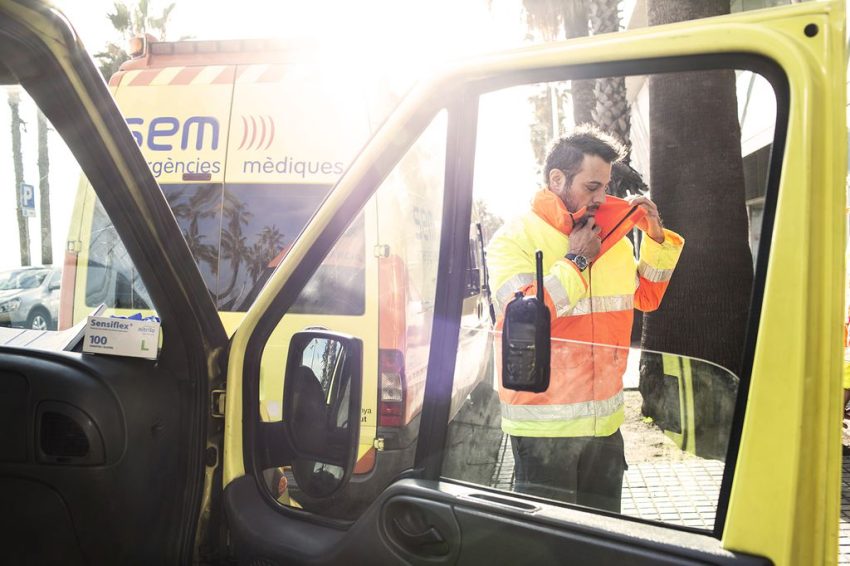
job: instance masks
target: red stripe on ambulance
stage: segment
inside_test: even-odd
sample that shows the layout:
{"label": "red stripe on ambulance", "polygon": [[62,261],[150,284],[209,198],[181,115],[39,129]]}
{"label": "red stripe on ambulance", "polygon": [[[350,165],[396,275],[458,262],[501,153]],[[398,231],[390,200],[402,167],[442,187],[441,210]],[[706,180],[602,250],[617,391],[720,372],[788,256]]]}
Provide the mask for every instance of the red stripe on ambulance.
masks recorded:
{"label": "red stripe on ambulance", "polygon": [[192,80],[203,70],[203,67],[185,67],[180,71],[170,80],[168,84],[173,85],[186,85],[191,84]]}
{"label": "red stripe on ambulance", "polygon": [[130,81],[129,86],[146,86],[150,85],[153,80],[160,74],[161,70],[143,70],[135,77]]}
{"label": "red stripe on ambulance", "polygon": [[211,82],[211,84],[232,84],[234,81],[237,74],[236,69],[232,66],[228,66],[223,69]]}

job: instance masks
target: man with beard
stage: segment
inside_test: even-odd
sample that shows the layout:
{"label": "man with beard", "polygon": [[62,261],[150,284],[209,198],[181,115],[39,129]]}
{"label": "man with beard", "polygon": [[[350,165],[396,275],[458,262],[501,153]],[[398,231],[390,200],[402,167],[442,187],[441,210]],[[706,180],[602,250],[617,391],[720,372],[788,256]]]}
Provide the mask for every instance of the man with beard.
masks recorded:
{"label": "man with beard", "polygon": [[[505,308],[518,292],[527,295],[536,294],[535,251],[543,251],[544,299],[551,316],[551,370],[549,390],[541,393],[507,390],[500,385],[503,431],[510,436],[515,462],[516,490],[544,497],[619,512],[623,474],[626,468],[623,441],[619,428],[624,419],[623,383],[635,307],[647,313],[659,307],[684,244],[682,237],[664,228],[656,206],[647,196],[639,195],[623,200],[606,195],[612,176],[612,164],[621,175],[634,171],[617,162],[623,155],[623,147],[607,135],[588,127],[583,127],[557,141],[547,155],[544,173],[547,186],[534,195],[531,210],[503,226],[494,236],[487,251],[491,286],[494,290],[501,329]],[[627,235],[636,226],[644,232],[638,259]]]}

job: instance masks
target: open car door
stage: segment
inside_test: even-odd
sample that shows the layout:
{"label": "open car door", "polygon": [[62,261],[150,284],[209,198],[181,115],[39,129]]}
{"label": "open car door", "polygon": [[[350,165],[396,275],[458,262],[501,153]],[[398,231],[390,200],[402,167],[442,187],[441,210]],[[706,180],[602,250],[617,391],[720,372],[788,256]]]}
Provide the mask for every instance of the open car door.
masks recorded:
{"label": "open car door", "polygon": [[[837,555],[840,329],[846,136],[844,117],[844,7],[842,2],[813,2],[787,7],[631,31],[503,53],[461,63],[414,89],[361,153],[280,264],[233,337],[228,362],[223,503],[233,552],[240,563],[583,563],[604,564],[710,563],[777,564],[832,563]],[[511,412],[498,395],[498,372],[453,403],[464,368],[493,362],[460,349],[472,202],[523,210],[539,183],[531,166],[527,177],[511,175],[505,164],[529,154],[529,125],[540,122],[532,100],[568,91],[578,81],[622,80],[632,104],[632,163],[647,179],[667,225],[687,241],[679,267],[636,268],[645,280],[671,283],[655,320],[654,349],[600,340],[552,345],[568,353],[552,357],[552,371],[567,374],[588,364],[615,364],[625,385],[606,409],[624,438],[627,467],[616,512],[517,481],[515,439],[503,432],[504,419],[538,418]],[[402,277],[382,282],[382,297],[403,291],[418,298],[380,325],[402,325],[406,352],[416,352],[423,364],[362,336],[351,380],[378,384],[378,418],[390,423],[411,404],[422,401],[412,461],[394,457],[389,433],[376,437],[373,473],[353,474],[345,436],[357,425],[357,405],[342,412],[333,387],[338,347],[349,353],[333,327],[309,330],[285,358],[267,348],[271,335],[309,281],[370,201],[378,207],[378,254],[400,257]],[[563,316],[604,312],[631,313],[634,297],[613,292],[591,274],[595,300],[570,306]],[[397,247],[382,246],[381,220],[410,230]],[[507,281],[494,281],[493,254],[489,255],[490,283],[498,309],[514,293]],[[715,311],[742,295],[740,332]],[[434,243],[432,257],[402,252],[424,238]],[[730,362],[705,353],[721,343],[741,354]],[[281,418],[271,419],[262,409],[270,400],[284,407]],[[424,391],[415,394],[403,386],[425,375]],[[664,323],[673,312],[700,324]],[[355,344],[358,333],[347,330],[344,344]],[[318,429],[303,426],[314,413]],[[324,426],[336,430],[332,447]],[[370,385],[361,396],[377,394]]]}
{"label": "open car door", "polygon": [[[0,542],[4,562],[20,564],[172,564],[192,562],[198,544],[205,549],[207,516],[201,516],[202,501],[209,498],[220,451],[207,438],[221,437],[222,421],[210,418],[210,389],[221,386],[226,335],[199,272],[167,204],[96,67],[65,18],[45,3],[0,1],[0,80],[14,110],[35,126],[37,109],[51,126],[52,230],[72,234],[67,247],[54,248],[54,267],[64,268],[61,280],[52,278],[44,283],[52,297],[33,306],[34,283],[26,296],[5,278],[4,313],[0,353]],[[91,311],[129,315],[143,311],[161,318],[159,349],[155,335],[135,349],[146,358],[109,355],[112,342],[82,333],[85,317],[68,331],[18,329],[19,323],[35,320],[32,315],[14,318],[14,312],[33,307],[40,316],[40,327],[56,328],[55,294],[73,293],[76,256],[88,257],[89,283],[85,300]],[[94,189],[107,221],[97,226],[70,226],[75,189],[81,176],[71,165],[76,161]],[[77,229],[93,231],[92,245],[80,250],[73,235]],[[15,235],[4,234],[5,262],[16,256]],[[82,339],[96,338],[101,354],[81,354]],[[11,197],[3,212],[4,227],[14,227],[15,209]],[[124,329],[133,322],[107,318]],[[48,173],[42,172],[42,198]]]}

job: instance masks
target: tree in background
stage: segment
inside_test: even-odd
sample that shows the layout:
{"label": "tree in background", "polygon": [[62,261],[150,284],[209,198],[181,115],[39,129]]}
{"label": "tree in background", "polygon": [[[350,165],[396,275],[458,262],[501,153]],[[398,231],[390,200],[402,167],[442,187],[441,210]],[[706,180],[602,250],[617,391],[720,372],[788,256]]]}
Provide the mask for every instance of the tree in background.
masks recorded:
{"label": "tree in background", "polygon": [[[529,98],[534,108],[535,120],[531,135],[532,148],[538,163],[542,166],[548,146],[554,138],[560,134],[560,125],[563,121],[563,100],[570,96],[575,124],[591,123],[619,139],[626,147],[630,148],[630,110],[626,95],[625,81],[622,77],[570,81],[569,92],[552,85],[545,85],[540,92]],[[618,31],[620,27],[619,0],[523,0],[529,35],[547,41],[568,39]],[[629,161],[628,154],[624,161]]]}
{"label": "tree in background", "polygon": [[[630,135],[630,112],[624,76],[600,78],[595,81],[594,95],[595,103],[592,113],[593,122],[602,130],[617,138],[628,149],[623,161],[628,164],[630,160],[630,150],[631,146]],[[591,25],[594,35],[619,31],[621,19],[619,9],[619,0],[595,0],[589,3],[589,14]],[[624,196],[619,193],[614,196]]]}
{"label": "tree in background", "polygon": [[285,236],[278,229],[275,225],[266,225],[256,236],[253,244],[248,251],[248,272],[253,282],[258,281],[263,274],[269,267],[270,262],[276,258],[281,252],[284,246]]}
{"label": "tree in background", "polygon": [[494,214],[488,209],[486,201],[482,199],[476,199],[473,204],[474,214],[480,224],[482,229],[483,243],[486,246],[493,235],[504,222],[502,218]]}
{"label": "tree in background", "polygon": [[[652,195],[666,223],[683,235],[686,244],[660,309],[645,315],[641,346],[645,350],[668,352],[709,361],[740,375],[753,274],[752,256],[750,251],[740,130],[734,69],[653,75],[649,78],[650,160]],[[651,26],[730,13],[730,0],[710,0],[686,2],[675,0],[648,0],[648,20]],[[660,357],[644,356],[641,362],[641,391],[644,396],[644,413],[647,414],[647,401],[656,398],[664,378]],[[722,407],[731,419],[731,405]],[[700,308],[694,308],[694,300],[699,300]],[[717,378],[705,382],[720,383]],[[717,450],[724,453],[725,444]]]}
{"label": "tree in background", "polygon": [[[595,105],[593,80],[576,80],[570,82],[569,90],[547,85],[542,86],[540,92],[529,97],[534,109],[535,119],[531,134],[532,147],[538,163],[542,165],[549,145],[556,136],[560,134],[560,125],[563,121],[563,100],[571,96],[574,124],[592,123],[592,112]],[[587,4],[587,0],[523,0],[529,38],[548,42],[587,36],[589,34]]]}
{"label": "tree in background", "polygon": [[19,239],[21,266],[31,266],[28,219],[24,216],[20,201],[19,191],[23,180],[23,161],[21,145],[21,131],[26,129],[26,123],[20,118],[20,94],[17,88],[12,87],[7,90],[8,101],[11,112],[12,155],[14,167],[15,181],[13,193],[19,230]]}
{"label": "tree in background", "polygon": [[106,14],[113,27],[121,36],[119,40],[108,43],[104,50],[94,55],[99,63],[99,68],[106,81],[118,70],[121,64],[131,58],[124,47],[134,37],[150,34],[160,40],[165,40],[168,21],[176,3],[169,3],[157,17],[150,15],[150,0],[139,0],[133,5],[117,1],[113,5],[113,12]]}
{"label": "tree in background", "polygon": [[337,362],[337,351],[339,343],[334,340],[327,340],[323,350],[320,364],[321,370],[321,374],[319,378],[323,391],[327,394],[332,385],[332,380]]}
{"label": "tree in background", "polygon": [[[208,187],[213,190],[196,190],[188,197],[186,187],[182,187],[164,192],[169,206],[177,220],[190,251],[200,270],[205,263],[214,277],[218,274],[219,262],[219,248],[214,244],[206,241],[209,235],[201,229],[201,222],[206,219],[215,218],[220,214],[221,206],[220,192],[214,189],[220,185]],[[217,289],[215,283],[207,282],[207,286],[211,297],[215,302]]]}
{"label": "tree in background", "polygon": [[39,109],[37,115],[37,134],[38,154],[37,163],[39,175],[40,221],[41,231],[41,265],[52,265],[53,261],[51,215],[50,211],[49,188],[49,170],[48,125],[45,117]]}
{"label": "tree in background", "polygon": [[[233,304],[239,297],[245,289],[247,283],[243,282],[241,286],[237,288],[242,265],[248,265],[250,258],[251,249],[243,230],[243,226],[247,226],[254,214],[248,210],[247,204],[225,188],[223,207],[223,222],[220,247],[220,262],[230,261],[230,280],[225,289],[219,291],[217,304],[220,310],[225,310],[225,306]],[[220,265],[220,273],[224,271]]]}
{"label": "tree in background", "polygon": [[[647,348],[703,358],[739,372],[753,276],[753,266],[749,240],[740,129],[737,112],[736,75],[732,69],[656,75],[649,78],[652,193],[666,222],[677,229],[691,245],[686,245],[661,309],[648,316],[644,327],[643,346]],[[648,0],[648,14],[650,26],[729,13],[729,0],[708,0],[684,3],[673,0]],[[724,340],[704,339],[719,319],[724,321]],[[698,297],[705,307],[697,310],[692,308],[693,297]]]}

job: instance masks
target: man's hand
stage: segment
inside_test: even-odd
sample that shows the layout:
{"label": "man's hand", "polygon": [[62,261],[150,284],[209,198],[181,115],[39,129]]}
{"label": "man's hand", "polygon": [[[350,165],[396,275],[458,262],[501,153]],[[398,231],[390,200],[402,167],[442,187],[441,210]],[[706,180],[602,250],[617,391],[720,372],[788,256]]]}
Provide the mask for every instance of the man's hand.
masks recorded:
{"label": "man's hand", "polygon": [[646,218],[648,225],[646,232],[650,237],[658,243],[663,243],[665,239],[663,228],[663,224],[658,211],[656,204],[647,197],[642,195],[634,195],[626,198],[627,202],[632,206],[637,205],[641,207],[646,213]]}
{"label": "man's hand", "polygon": [[598,235],[600,231],[600,227],[596,225],[594,217],[589,217],[586,223],[581,227],[573,230],[569,236],[569,253],[583,256],[591,263],[599,253],[601,245],[601,241]]}

